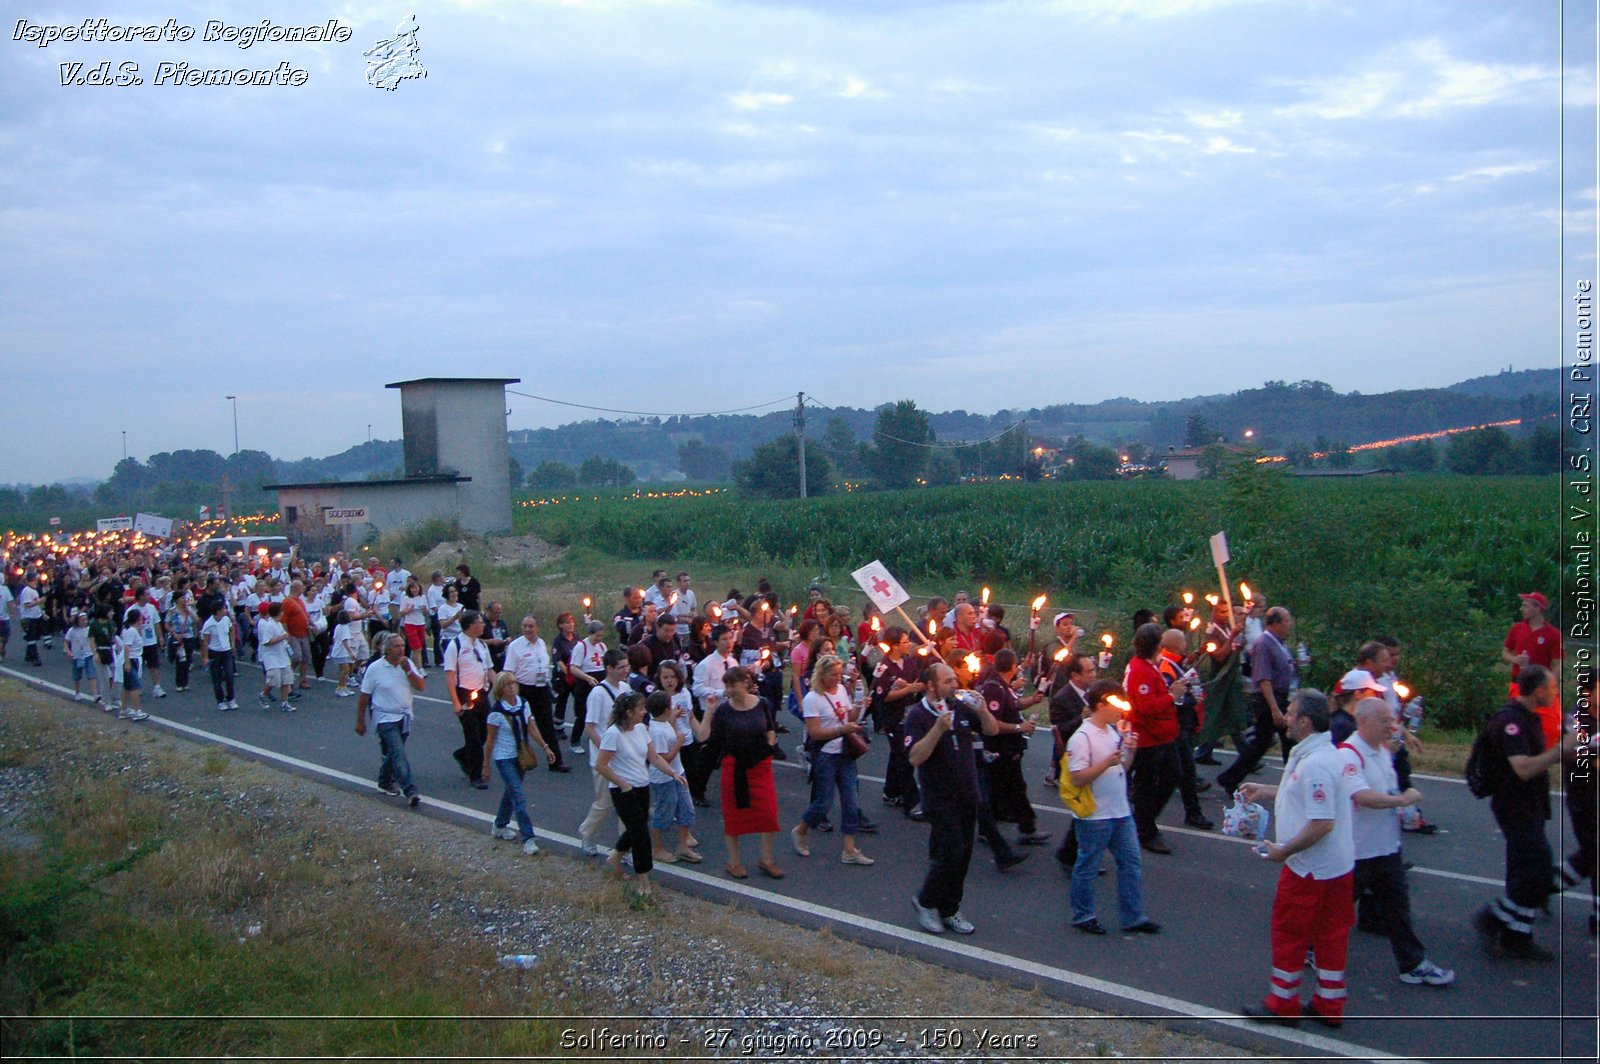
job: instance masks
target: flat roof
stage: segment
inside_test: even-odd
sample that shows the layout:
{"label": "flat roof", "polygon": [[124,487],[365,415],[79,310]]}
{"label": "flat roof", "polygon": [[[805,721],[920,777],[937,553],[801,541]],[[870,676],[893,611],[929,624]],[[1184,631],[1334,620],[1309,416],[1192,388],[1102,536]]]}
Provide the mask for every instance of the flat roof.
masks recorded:
{"label": "flat roof", "polygon": [[266,485],[263,490],[342,488],[377,488],[395,486],[411,486],[433,484],[443,485],[470,482],[472,477],[462,476],[442,475],[367,481],[332,481]]}
{"label": "flat roof", "polygon": [[384,386],[391,389],[422,384],[448,385],[455,384],[492,384],[505,385],[522,382],[520,378],[428,377],[390,383]]}

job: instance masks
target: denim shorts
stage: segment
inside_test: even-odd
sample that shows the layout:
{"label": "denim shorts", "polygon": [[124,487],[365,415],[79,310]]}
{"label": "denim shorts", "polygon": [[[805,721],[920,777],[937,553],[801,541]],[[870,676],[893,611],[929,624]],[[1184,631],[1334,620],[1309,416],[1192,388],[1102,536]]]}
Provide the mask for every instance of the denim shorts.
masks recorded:
{"label": "denim shorts", "polygon": [[72,679],[76,683],[84,679],[91,679],[96,678],[96,671],[93,657],[72,658]]}
{"label": "denim shorts", "polygon": [[651,783],[650,788],[651,804],[649,822],[651,829],[662,830],[674,826],[692,826],[695,822],[695,812],[688,788],[674,780],[669,780],[663,783]]}

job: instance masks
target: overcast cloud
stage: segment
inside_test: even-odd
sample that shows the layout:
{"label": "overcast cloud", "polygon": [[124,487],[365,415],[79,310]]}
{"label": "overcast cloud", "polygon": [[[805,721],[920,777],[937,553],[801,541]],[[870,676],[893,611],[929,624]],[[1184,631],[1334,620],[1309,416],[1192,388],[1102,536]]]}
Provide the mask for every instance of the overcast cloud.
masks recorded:
{"label": "overcast cloud", "polygon": [[[1556,4],[1072,0],[998,3],[510,2],[190,5],[14,4],[0,49],[0,326],[9,395],[0,425],[0,482],[108,475],[127,429],[130,453],[233,445],[228,394],[238,394],[241,445],[296,459],[399,434],[399,400],[382,383],[425,375],[521,376],[524,390],[585,403],[690,412],[739,407],[804,390],[830,405],[867,405],[910,396],[929,409],[988,410],[1113,397],[1174,398],[1311,377],[1363,392],[1444,384],[1502,368],[1556,365],[1563,309],[1557,244],[1566,218],[1569,267],[1594,273],[1595,196],[1593,126],[1593,5],[1568,4],[1566,204],[1561,201],[1562,70]],[[56,43],[45,49],[12,38],[16,20],[58,25],[107,14],[120,22],[313,24],[335,17],[354,32],[346,44]],[[426,77],[384,92],[367,84],[363,53],[415,10]],[[150,84],[159,62],[308,70],[300,87],[175,87]],[[61,86],[59,63],[138,62],[143,86]],[[560,424],[577,412],[513,396],[513,428]]]}

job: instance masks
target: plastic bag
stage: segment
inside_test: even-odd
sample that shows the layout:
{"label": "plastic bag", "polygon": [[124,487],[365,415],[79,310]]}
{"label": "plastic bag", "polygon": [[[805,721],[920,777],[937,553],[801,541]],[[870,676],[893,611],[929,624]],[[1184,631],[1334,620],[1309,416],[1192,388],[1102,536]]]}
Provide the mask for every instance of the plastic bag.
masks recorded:
{"label": "plastic bag", "polygon": [[1258,803],[1245,803],[1240,791],[1234,791],[1233,803],[1226,807],[1223,816],[1223,832],[1227,835],[1259,842],[1266,840],[1270,822],[1270,812],[1263,806]]}

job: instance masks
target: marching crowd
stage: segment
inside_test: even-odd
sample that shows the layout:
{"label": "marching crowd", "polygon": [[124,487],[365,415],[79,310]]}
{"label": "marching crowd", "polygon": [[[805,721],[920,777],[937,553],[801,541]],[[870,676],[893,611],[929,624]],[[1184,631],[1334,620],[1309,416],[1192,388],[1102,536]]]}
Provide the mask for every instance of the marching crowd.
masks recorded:
{"label": "marching crowd", "polygon": [[[1456,976],[1428,958],[1411,921],[1402,832],[1430,833],[1409,767],[1420,707],[1398,679],[1401,645],[1388,637],[1362,645],[1329,695],[1299,685],[1305,646],[1291,648],[1292,614],[1257,598],[1233,605],[1209,595],[1205,618],[1187,601],[1134,616],[1130,659],[1114,678],[1110,648],[1087,645],[1072,610],[1013,635],[1000,604],[935,596],[899,625],[868,604],[860,617],[811,586],[807,605],[786,607],[767,582],[702,603],[688,573],[659,571],[598,617],[593,602],[555,617],[548,642],[537,616],[510,619],[463,563],[452,573],[411,574],[399,559],[191,556],[175,548],[88,556],[44,549],[12,551],[0,590],[0,658],[18,627],[30,666],[59,639],[72,663],[74,695],[126,720],[146,720],[144,699],[187,690],[202,669],[220,713],[239,709],[238,662],[247,653],[262,667],[259,704],[289,713],[317,677],[333,680],[338,698],[355,698],[355,732],[375,731],[382,751],[377,787],[416,806],[421,801],[406,752],[416,695],[438,671],[463,737],[453,756],[470,788],[502,787],[493,833],[539,853],[523,783],[529,768],[569,773],[568,755],[586,755],[594,800],[577,831],[584,849],[646,894],[654,863],[696,862],[714,775],[729,877],[748,878],[740,843],[753,834],[762,876],[784,879],[774,759],[801,758],[809,771],[810,803],[788,822],[787,850],[809,859],[821,836],[837,833],[840,864],[872,867],[860,839],[881,829],[862,808],[857,760],[880,735],[888,753],[882,803],[928,828],[928,870],[912,902],[918,924],[931,934],[974,932],[960,906],[977,836],[1003,872],[1052,838],[1040,831],[1022,766],[1029,739],[1048,729],[1052,769],[1046,781],[1075,813],[1054,855],[1070,875],[1071,926],[1101,936],[1095,887],[1108,851],[1114,862],[1118,924],[1125,934],[1160,933],[1143,904],[1141,853],[1173,853],[1156,821],[1176,792],[1189,828],[1212,830],[1197,797],[1213,785],[1242,803],[1272,800],[1276,838],[1256,851],[1281,867],[1273,910],[1270,990],[1250,1013],[1270,1022],[1298,1022],[1306,961],[1315,973],[1309,1016],[1334,1027],[1343,1021],[1348,937],[1355,926],[1389,937],[1400,981],[1444,987]],[[1486,724],[1467,776],[1485,796],[1506,842],[1506,890],[1475,917],[1488,949],[1501,957],[1545,958],[1532,932],[1551,894],[1596,877],[1591,674],[1576,717],[1559,710],[1560,638],[1534,591],[1504,645],[1514,679],[1508,704]],[[1545,837],[1552,768],[1562,767],[1578,852],[1557,868]],[[1286,762],[1278,785],[1249,781],[1276,741]],[[1238,754],[1213,782],[1198,775],[1224,739]],[[605,830],[613,814],[622,829],[607,848]]]}

